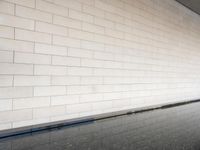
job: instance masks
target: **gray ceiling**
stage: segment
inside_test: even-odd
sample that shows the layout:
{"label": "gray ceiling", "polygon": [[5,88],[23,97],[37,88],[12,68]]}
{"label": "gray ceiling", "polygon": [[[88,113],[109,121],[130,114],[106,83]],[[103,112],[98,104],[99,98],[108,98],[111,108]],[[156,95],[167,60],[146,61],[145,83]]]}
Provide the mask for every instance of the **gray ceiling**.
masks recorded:
{"label": "gray ceiling", "polygon": [[200,15],[200,0],[175,0],[177,1],[184,5],[185,6],[192,10]]}

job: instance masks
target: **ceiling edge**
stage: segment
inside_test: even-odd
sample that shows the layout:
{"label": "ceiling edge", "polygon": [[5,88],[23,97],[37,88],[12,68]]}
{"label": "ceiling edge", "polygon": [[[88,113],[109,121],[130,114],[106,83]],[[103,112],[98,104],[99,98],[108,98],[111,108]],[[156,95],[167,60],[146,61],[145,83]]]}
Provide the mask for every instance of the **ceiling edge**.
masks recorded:
{"label": "ceiling edge", "polygon": [[189,6],[188,6],[182,2],[178,0],[174,0],[176,1],[188,9],[192,11],[198,15],[200,16],[200,13],[196,11]]}

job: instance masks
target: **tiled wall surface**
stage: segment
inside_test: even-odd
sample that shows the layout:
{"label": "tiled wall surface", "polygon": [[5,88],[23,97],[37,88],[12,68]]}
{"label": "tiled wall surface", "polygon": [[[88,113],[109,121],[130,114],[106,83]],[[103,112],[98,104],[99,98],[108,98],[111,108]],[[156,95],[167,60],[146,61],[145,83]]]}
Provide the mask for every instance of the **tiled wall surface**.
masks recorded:
{"label": "tiled wall surface", "polygon": [[200,17],[173,0],[55,0],[0,0],[0,130],[47,122],[73,118],[145,106],[200,98]]}

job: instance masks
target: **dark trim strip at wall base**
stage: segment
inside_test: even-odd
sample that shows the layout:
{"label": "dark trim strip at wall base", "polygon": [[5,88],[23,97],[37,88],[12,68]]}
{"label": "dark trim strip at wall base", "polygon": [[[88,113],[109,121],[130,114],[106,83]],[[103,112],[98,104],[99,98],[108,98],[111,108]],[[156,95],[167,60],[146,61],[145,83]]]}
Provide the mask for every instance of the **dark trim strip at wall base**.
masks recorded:
{"label": "dark trim strip at wall base", "polygon": [[170,103],[161,105],[157,105],[146,107],[139,108],[135,109],[121,111],[110,113],[103,114],[99,115],[95,115],[90,117],[86,117],[77,119],[65,120],[57,122],[43,124],[24,127],[13,129],[6,130],[4,131],[0,131],[0,140],[8,138],[12,138],[12,137],[24,135],[28,134],[32,134],[37,132],[46,131],[52,131],[52,130],[64,127],[70,127],[94,122],[95,121],[117,117],[127,115],[142,113],[159,109],[165,109],[173,107],[175,107],[192,103],[200,102],[200,98],[196,100],[186,101],[182,102]]}
{"label": "dark trim strip at wall base", "polygon": [[192,11],[198,15],[200,15],[200,13],[192,8],[192,7],[189,6],[180,0],[176,0],[176,1],[188,9]]}

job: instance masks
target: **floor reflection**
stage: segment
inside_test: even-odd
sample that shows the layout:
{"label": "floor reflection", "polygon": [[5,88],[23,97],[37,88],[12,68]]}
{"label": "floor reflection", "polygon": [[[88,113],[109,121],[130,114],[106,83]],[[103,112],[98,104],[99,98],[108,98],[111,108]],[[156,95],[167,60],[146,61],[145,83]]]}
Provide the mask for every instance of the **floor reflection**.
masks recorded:
{"label": "floor reflection", "polygon": [[64,128],[52,131],[34,134],[16,138],[3,140],[0,141],[0,150],[138,150],[200,150],[200,103],[194,103],[190,104],[166,109],[147,112],[139,114],[120,117],[104,120],[99,121],[90,124],[72,127],[68,128]]}

